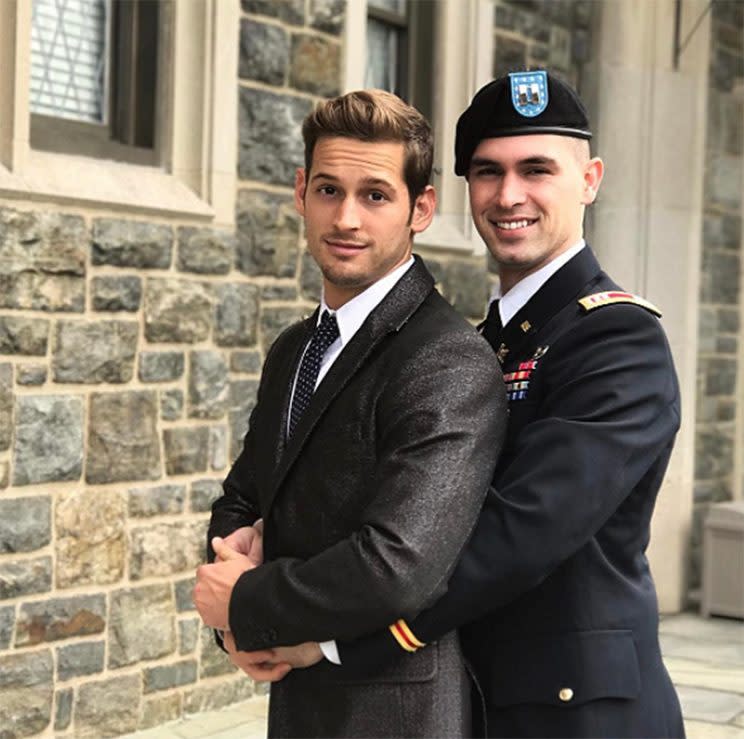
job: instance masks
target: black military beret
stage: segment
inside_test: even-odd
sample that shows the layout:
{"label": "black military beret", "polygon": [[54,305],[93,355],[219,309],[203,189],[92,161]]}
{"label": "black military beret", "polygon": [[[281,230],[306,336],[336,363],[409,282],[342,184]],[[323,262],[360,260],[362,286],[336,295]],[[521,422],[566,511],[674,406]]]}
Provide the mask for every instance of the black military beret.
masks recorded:
{"label": "black military beret", "polygon": [[455,152],[456,156],[455,171],[456,175],[466,175],[473,153],[482,139],[489,138],[535,134],[556,134],[589,140],[592,136],[586,110],[576,92],[568,84],[547,72],[535,70],[515,72],[495,79],[477,92],[470,105],[459,118],[456,129]]}

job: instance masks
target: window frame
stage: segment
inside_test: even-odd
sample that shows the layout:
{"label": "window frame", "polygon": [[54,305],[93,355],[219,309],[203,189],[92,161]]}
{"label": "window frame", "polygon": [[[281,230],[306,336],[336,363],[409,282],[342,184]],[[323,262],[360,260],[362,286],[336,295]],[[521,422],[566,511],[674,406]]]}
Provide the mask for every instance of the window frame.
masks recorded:
{"label": "window frame", "polygon": [[[431,226],[416,237],[416,243],[422,246],[439,248],[476,255],[485,254],[485,246],[472,224],[468,202],[466,181],[454,174],[454,143],[456,120],[468,105],[474,93],[491,79],[494,37],[493,6],[489,0],[440,0],[436,5],[434,56],[432,63],[432,122],[437,133],[434,183],[437,191],[438,209]],[[347,4],[345,35],[346,54],[344,73],[344,91],[364,88],[366,58],[366,27],[368,11],[367,0]]]}
{"label": "window frame", "polygon": [[0,197],[89,206],[102,209],[190,218],[227,226],[234,224],[237,147],[237,69],[238,45],[235,40],[241,10],[237,0],[205,0],[185,3],[164,0],[164,43],[160,44],[158,64],[160,69],[158,141],[160,167],[33,149],[30,144],[29,78],[30,70],[31,4],[28,0],[3,0],[3,12],[0,16],[0,99],[8,103],[0,108]]}

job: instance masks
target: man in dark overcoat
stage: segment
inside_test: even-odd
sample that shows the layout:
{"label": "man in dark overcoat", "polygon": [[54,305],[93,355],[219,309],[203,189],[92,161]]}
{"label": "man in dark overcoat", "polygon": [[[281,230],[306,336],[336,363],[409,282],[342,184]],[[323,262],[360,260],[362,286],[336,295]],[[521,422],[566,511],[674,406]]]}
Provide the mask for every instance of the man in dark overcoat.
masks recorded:
{"label": "man in dark overcoat", "polygon": [[646,555],[652,514],[680,420],[679,390],[671,353],[655,306],[625,291],[603,272],[581,233],[585,207],[594,201],[603,175],[603,162],[589,153],[590,129],[585,109],[574,90],[551,74],[525,71],[499,78],[481,89],[458,121],[456,140],[456,173],[467,178],[473,220],[497,265],[501,283],[482,329],[503,367],[509,406],[507,437],[480,520],[442,599],[417,617],[401,612],[389,629],[368,638],[338,645],[342,671],[360,675],[392,654],[426,652],[422,646],[459,626],[464,649],[481,686],[485,718],[484,734],[493,737],[682,737],[684,731],[678,699],[662,660],[658,640],[658,603]]}
{"label": "man in dark overcoat", "polygon": [[[505,428],[506,400],[500,369],[487,342],[440,297],[422,261],[411,254],[413,236],[430,225],[436,200],[429,183],[433,146],[429,125],[418,112],[388,92],[356,92],[319,104],[303,125],[307,165],[296,174],[295,203],[305,222],[308,248],[323,273],[323,298],[314,315],[284,331],[269,350],[243,450],[224,483],[224,495],[214,503],[209,529],[209,564],[200,567],[193,597],[206,624],[222,631],[221,641],[235,663],[257,678],[263,676],[259,658],[247,659],[245,654],[280,644],[354,638],[384,626],[400,613],[418,612],[441,596],[483,503]],[[358,680],[327,661],[289,675],[271,687],[269,734],[276,737],[456,736],[470,733],[469,681],[454,631],[412,658],[405,654]],[[251,559],[259,518],[263,526],[263,564],[251,570]]]}

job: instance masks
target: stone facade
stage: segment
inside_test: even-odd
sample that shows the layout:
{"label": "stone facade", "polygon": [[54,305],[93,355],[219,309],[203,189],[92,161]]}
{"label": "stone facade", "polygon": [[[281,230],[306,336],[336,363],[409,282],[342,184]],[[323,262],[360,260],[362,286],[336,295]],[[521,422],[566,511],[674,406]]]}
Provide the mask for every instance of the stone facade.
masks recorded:
{"label": "stone facade", "polygon": [[742,372],[740,347],[742,324],[742,207],[744,160],[744,5],[738,2],[717,1],[712,4],[706,157],[700,292],[700,316],[698,328],[698,396],[696,423],[694,513],[691,544],[692,552],[689,583],[694,592],[700,587],[702,524],[706,510],[711,503],[731,500],[743,481],[735,479],[736,461],[743,454],[741,430],[737,436],[737,423],[742,423]]}

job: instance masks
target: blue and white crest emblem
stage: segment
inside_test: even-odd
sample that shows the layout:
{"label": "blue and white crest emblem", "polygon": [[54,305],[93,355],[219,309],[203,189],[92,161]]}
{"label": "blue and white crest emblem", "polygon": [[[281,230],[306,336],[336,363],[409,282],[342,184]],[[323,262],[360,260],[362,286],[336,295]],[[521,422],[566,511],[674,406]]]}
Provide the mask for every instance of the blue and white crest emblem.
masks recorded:
{"label": "blue and white crest emblem", "polygon": [[531,71],[529,72],[510,73],[512,100],[513,106],[517,113],[526,117],[535,117],[544,111],[548,103],[548,88],[547,73],[543,71]]}

